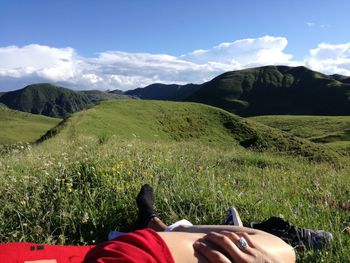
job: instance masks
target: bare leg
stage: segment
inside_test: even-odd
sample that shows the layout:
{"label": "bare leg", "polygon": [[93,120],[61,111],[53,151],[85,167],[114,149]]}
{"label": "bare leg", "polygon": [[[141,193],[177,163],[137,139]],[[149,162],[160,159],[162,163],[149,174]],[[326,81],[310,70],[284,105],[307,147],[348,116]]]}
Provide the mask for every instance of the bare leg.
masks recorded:
{"label": "bare leg", "polygon": [[295,262],[296,258],[293,248],[277,237],[267,233],[253,229],[234,226],[195,226],[191,227],[182,227],[181,232],[162,232],[158,233],[167,244],[176,262],[208,262],[204,258],[197,254],[193,248],[193,243],[207,235],[205,233],[213,231],[218,232],[223,231],[221,230],[236,232],[245,232],[249,234],[252,240],[265,252],[273,258],[277,262],[283,262],[290,263]]}
{"label": "bare leg", "polygon": [[158,217],[154,217],[149,220],[151,221],[149,221],[147,226],[152,229],[156,231],[160,232],[164,231],[167,227],[167,225]]}
{"label": "bare leg", "polygon": [[138,209],[138,216],[135,224],[137,229],[142,229],[148,227],[149,227],[157,231],[161,231],[165,229],[166,225],[158,218],[158,213],[154,210],[153,203],[154,203],[153,188],[147,184],[146,184],[141,187],[141,188],[136,198],[136,202]]}
{"label": "bare leg", "polygon": [[[196,253],[193,247],[194,242],[195,242],[202,238],[209,232],[231,231],[234,232],[244,232],[249,234],[252,240],[258,244],[261,248],[278,262],[285,262],[290,263],[295,262],[295,254],[293,248],[277,237],[267,233],[258,230],[236,226],[180,226],[173,230],[176,232],[159,232],[159,234],[167,244],[176,262],[207,262],[207,260]],[[157,231],[164,231],[167,226],[162,221],[158,216],[154,215],[153,202],[153,189],[148,185],[144,185],[141,189],[136,200],[139,210],[139,214],[138,221],[146,223],[143,227],[149,227]]]}
{"label": "bare leg", "polygon": [[245,232],[249,234],[253,235],[257,233],[265,233],[265,232],[258,230],[250,228],[240,226],[222,225],[197,225],[193,226],[179,226],[177,227],[172,231],[177,232],[198,233],[206,233],[213,232],[226,231],[241,232]]}

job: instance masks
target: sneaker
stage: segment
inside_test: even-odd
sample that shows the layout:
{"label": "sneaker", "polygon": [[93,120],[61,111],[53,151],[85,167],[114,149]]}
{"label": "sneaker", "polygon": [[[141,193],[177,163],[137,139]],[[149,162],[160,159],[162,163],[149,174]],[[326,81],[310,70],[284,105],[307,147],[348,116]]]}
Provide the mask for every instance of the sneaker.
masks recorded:
{"label": "sneaker", "polygon": [[232,225],[239,226],[243,226],[242,222],[239,215],[237,211],[234,207],[229,207],[227,211],[225,219],[223,224],[226,225]]}
{"label": "sneaker", "polygon": [[330,233],[322,230],[313,230],[304,228],[300,228],[295,226],[289,222],[282,219],[278,217],[272,217],[267,220],[261,223],[251,223],[251,228],[258,229],[269,233],[277,236],[295,248],[315,249],[319,249],[324,248],[331,245],[334,236]]}

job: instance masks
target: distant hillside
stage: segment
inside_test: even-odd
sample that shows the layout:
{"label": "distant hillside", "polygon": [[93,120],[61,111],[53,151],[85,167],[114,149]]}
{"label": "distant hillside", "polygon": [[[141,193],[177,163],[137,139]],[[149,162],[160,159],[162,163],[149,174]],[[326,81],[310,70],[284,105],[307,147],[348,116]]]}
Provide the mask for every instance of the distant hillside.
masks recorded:
{"label": "distant hillside", "polygon": [[52,118],[44,116],[27,113],[18,111],[12,110],[8,108],[4,105],[0,103],[0,121],[1,125],[0,134],[0,144],[11,144],[21,142],[34,142],[49,130],[59,123],[61,119]]}
{"label": "distant hillside", "polygon": [[106,142],[111,135],[122,139],[131,140],[136,138],[145,141],[192,141],[210,143],[217,143],[261,151],[283,152],[296,156],[303,156],[313,160],[335,160],[338,155],[326,147],[293,136],[276,129],[236,116],[220,109],[204,105],[191,103],[132,100],[108,100],[86,111],[76,113],[64,123],[47,134],[55,134],[59,131],[58,137],[73,139],[77,136],[91,136],[96,137],[102,142]]}
{"label": "distant hillside", "polygon": [[350,77],[338,74],[335,74],[330,76],[337,80],[341,82],[350,84]]}
{"label": "distant hillside", "polygon": [[105,91],[111,94],[123,95],[123,91],[121,90],[115,89],[117,90]]}
{"label": "distant hillside", "polygon": [[53,85],[51,84],[43,83],[41,84],[35,84],[27,86],[22,89],[5,93],[4,95],[0,97],[0,102],[13,109],[21,111],[44,115],[52,117],[58,117],[63,118],[77,111],[84,109],[90,104],[90,100],[85,94],[81,94],[71,90]]}
{"label": "distant hillside", "polygon": [[112,99],[125,99],[130,97],[126,95],[123,95],[123,92],[118,90],[114,91],[107,92],[98,90],[85,90],[83,91],[78,91],[78,93],[84,94],[88,98],[90,102],[95,103],[105,100]]}
{"label": "distant hillside", "polygon": [[187,85],[182,86],[174,85],[154,84],[138,90],[128,91],[127,94],[136,94],[143,99],[157,99],[198,102],[215,106],[243,116],[287,114],[294,115],[350,115],[350,78],[345,76],[337,75],[328,76],[303,67],[273,66],[260,67],[229,72],[225,73],[204,84],[191,86],[187,89]]}
{"label": "distant hillside", "polygon": [[323,143],[341,152],[345,152],[350,153],[350,116],[293,116],[283,115],[279,116],[273,115],[275,116],[263,116],[251,117],[250,119],[281,130],[286,131],[291,134],[299,137],[306,138],[317,143]]}
{"label": "distant hillside", "polygon": [[346,115],[350,114],[350,103],[349,99],[350,89],[350,85],[338,81],[328,76],[308,69],[304,67],[269,66],[230,72],[225,73],[202,85],[199,90],[186,99],[216,106],[238,114],[243,116],[280,114],[305,115]]}
{"label": "distant hillside", "polygon": [[127,91],[124,94],[138,97],[142,99],[157,100],[161,100],[180,101],[185,99],[200,88],[200,85],[192,84],[183,85],[171,84],[167,84],[155,83],[157,84],[152,84],[143,88],[138,88],[133,90]]}

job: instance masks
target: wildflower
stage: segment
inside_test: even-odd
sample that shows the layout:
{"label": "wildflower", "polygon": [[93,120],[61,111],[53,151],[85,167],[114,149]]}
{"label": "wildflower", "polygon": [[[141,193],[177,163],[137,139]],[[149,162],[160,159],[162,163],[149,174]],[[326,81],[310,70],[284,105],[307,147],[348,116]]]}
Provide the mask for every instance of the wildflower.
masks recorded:
{"label": "wildflower", "polygon": [[116,185],[115,188],[116,193],[117,192],[121,192],[123,189],[120,185]]}
{"label": "wildflower", "polygon": [[82,220],[82,223],[87,223],[89,218],[89,216],[87,212],[84,212]]}
{"label": "wildflower", "polygon": [[342,232],[350,234],[350,227],[348,226],[349,227],[344,228]]}

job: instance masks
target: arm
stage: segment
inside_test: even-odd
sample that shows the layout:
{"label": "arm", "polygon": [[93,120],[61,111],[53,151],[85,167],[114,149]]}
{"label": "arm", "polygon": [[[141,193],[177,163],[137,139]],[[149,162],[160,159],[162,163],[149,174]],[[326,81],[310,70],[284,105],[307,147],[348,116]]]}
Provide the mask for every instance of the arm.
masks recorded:
{"label": "arm", "polygon": [[[207,226],[199,227],[196,226],[192,227],[187,227],[186,231],[180,232],[178,228],[176,232],[159,232],[158,234],[161,236],[168,246],[176,262],[218,262],[212,259],[208,254],[225,255],[231,250],[237,252],[238,248],[232,236],[236,234],[236,240],[242,235],[248,235],[247,241],[249,241],[253,249],[260,255],[265,257],[263,262],[268,263],[273,263],[280,262],[291,263],[295,262],[295,253],[292,247],[279,238],[264,232],[240,227],[224,226]],[[224,231],[228,237],[220,238],[226,240],[224,244],[230,244],[230,246],[220,247],[220,241],[217,245],[211,238],[217,234],[223,235],[223,232],[220,232],[222,228],[230,231]],[[235,258],[226,258],[226,260],[220,262],[232,262],[227,260],[231,260],[236,263]],[[209,232],[208,234],[202,233],[214,229],[216,234]],[[260,262],[258,261],[237,261],[240,262]],[[246,252],[238,251],[239,255]],[[248,230],[249,233],[244,233],[244,230]]]}
{"label": "arm", "polygon": [[[279,244],[279,240],[275,240],[274,244],[270,244],[270,249],[263,248],[260,244],[265,244],[253,239],[252,236],[246,233],[237,233],[225,231],[219,232],[221,233],[213,232],[208,234],[201,240],[194,243],[195,250],[205,257],[209,262],[222,263],[236,262],[243,263],[279,263],[284,262],[292,263],[296,260],[294,251],[285,246],[282,251],[283,244]],[[240,239],[244,239],[244,246],[240,246]],[[268,240],[264,240],[262,241],[268,242]],[[212,247],[213,244],[215,248]]]}

